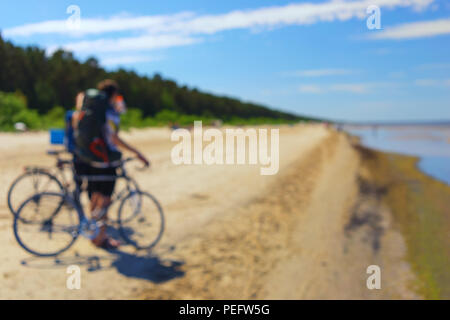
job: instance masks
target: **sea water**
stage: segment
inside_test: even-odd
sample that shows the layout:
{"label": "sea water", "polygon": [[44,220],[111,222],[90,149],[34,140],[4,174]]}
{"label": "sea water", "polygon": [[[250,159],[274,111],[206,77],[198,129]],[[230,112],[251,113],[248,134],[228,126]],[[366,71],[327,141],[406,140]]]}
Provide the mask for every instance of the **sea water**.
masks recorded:
{"label": "sea water", "polygon": [[414,126],[345,126],[344,129],[350,133],[359,136],[365,146],[383,151],[415,156],[420,157],[418,166],[420,170],[429,175],[450,185],[450,126],[442,125]]}

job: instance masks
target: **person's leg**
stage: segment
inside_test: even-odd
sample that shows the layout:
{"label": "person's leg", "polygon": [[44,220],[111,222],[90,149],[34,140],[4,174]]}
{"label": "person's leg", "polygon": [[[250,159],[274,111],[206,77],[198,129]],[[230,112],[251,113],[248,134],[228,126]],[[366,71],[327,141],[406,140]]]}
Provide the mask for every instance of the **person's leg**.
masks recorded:
{"label": "person's leg", "polygon": [[[91,219],[96,219],[96,221],[99,214],[100,214],[103,206],[103,196],[100,192],[96,191],[93,191],[91,197],[90,205]],[[92,241],[96,246],[101,245],[104,240],[105,233],[103,229],[105,228],[101,224],[99,233],[96,238],[92,239]],[[94,187],[93,189],[98,189]]]}
{"label": "person's leg", "polygon": [[94,244],[99,245],[103,242],[106,237],[106,226],[105,222],[107,218],[107,216],[105,210],[107,210],[107,197],[100,193],[96,193],[96,202],[93,208],[92,214],[92,218],[97,220],[101,222],[101,225],[99,227],[99,233],[95,239],[93,239]]}
{"label": "person's leg", "polygon": [[103,222],[99,228],[99,233],[97,237],[92,241],[95,245],[100,246],[106,245],[110,247],[116,248],[116,247],[120,246],[120,242],[112,238],[107,236],[107,226],[105,222],[107,219],[107,211],[109,206],[111,202],[111,197],[103,195],[101,195],[101,199],[98,205],[97,210],[102,213],[102,217],[98,220]]}
{"label": "person's leg", "polygon": [[[107,241],[107,245],[111,247],[118,247],[120,244],[120,242],[111,238],[108,238],[106,231],[107,231],[106,221],[107,219],[107,211],[111,203],[111,196],[114,190],[115,180],[110,181],[105,181],[97,182],[95,189],[96,189],[95,196],[95,202],[93,205],[93,209],[92,213],[99,215],[98,220],[102,222],[98,236],[92,241],[95,245],[100,246],[104,245]],[[116,169],[105,169],[97,170],[96,174],[101,175],[108,176],[112,177],[116,175]]]}
{"label": "person's leg", "polygon": [[[89,180],[89,177],[95,176],[99,174],[98,170],[87,163],[78,160],[74,158],[74,167],[77,178],[76,185],[77,183],[77,187],[81,192],[83,182],[80,178],[81,176],[88,177],[87,184],[87,192],[89,197],[90,203],[89,207],[92,219],[96,219],[94,217],[100,213],[103,206],[103,198],[101,186],[99,181]],[[103,237],[104,232],[100,229],[100,234],[94,239],[97,244],[102,236]]]}
{"label": "person's leg", "polygon": [[100,192],[94,191],[91,193],[90,202],[90,210],[91,214],[94,214],[98,208],[100,208],[102,201],[102,195]]}
{"label": "person's leg", "polygon": [[[103,205],[103,197],[101,185],[101,181],[94,180],[88,180],[88,190],[90,201],[90,209],[91,219],[97,219],[101,212]],[[96,238],[92,239],[92,241],[95,245],[99,245],[103,242],[104,238],[104,233],[103,228],[104,227],[100,226],[100,231]],[[89,166],[89,177],[93,179],[97,176],[102,174],[101,170],[93,167]]]}

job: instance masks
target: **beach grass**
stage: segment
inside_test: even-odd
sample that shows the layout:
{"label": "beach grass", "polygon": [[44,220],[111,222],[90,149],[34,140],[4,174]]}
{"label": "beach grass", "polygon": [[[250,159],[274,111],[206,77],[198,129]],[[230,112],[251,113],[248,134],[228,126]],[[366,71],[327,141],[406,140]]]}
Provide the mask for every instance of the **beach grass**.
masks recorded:
{"label": "beach grass", "polygon": [[363,157],[363,162],[373,174],[375,182],[380,186],[388,187],[384,200],[391,209],[395,226],[403,235],[407,244],[407,258],[417,276],[418,282],[414,286],[425,299],[450,299],[450,186],[434,179],[421,172],[417,167],[419,158],[369,150],[371,157]]}

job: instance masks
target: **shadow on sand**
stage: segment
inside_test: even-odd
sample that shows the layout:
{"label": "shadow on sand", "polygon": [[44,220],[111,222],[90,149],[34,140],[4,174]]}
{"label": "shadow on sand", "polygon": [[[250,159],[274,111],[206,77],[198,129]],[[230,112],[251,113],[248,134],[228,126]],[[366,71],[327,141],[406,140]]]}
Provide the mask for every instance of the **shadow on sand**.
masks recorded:
{"label": "shadow on sand", "polygon": [[42,269],[62,268],[71,265],[85,266],[88,272],[97,272],[103,270],[114,268],[121,274],[127,277],[140,279],[150,281],[154,283],[162,283],[180,277],[184,276],[185,273],[178,268],[184,264],[183,261],[163,260],[151,254],[143,255],[136,255],[117,250],[108,252],[110,254],[101,255],[92,255],[84,256],[77,254],[73,256],[64,256],[53,258],[45,258],[33,257],[22,260],[21,264],[26,267]]}

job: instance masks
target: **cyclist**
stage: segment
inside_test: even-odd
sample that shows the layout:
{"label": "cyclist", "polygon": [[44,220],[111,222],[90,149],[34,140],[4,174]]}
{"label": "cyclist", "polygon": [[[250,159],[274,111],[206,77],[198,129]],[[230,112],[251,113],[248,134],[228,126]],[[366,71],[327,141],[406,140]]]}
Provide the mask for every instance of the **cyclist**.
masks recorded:
{"label": "cyclist", "polygon": [[[123,97],[119,95],[119,88],[116,82],[112,80],[104,80],[98,84],[98,90],[90,89],[82,96],[78,94],[77,98],[79,107],[79,99],[83,99],[82,106],[74,116],[72,123],[75,130],[75,156],[74,163],[76,174],[80,176],[88,176],[88,185],[87,189],[89,194],[91,215],[95,216],[101,214],[104,220],[107,216],[105,212],[109,207],[115,184],[116,169],[121,157],[121,150],[131,151],[143,162],[145,166],[149,166],[149,162],[143,154],[120,138],[119,134],[120,116],[126,109]],[[106,234],[106,225],[102,223],[98,236],[92,241],[95,246],[106,248],[116,248],[121,244]],[[89,180],[89,176],[108,176],[111,180],[100,181]]]}

